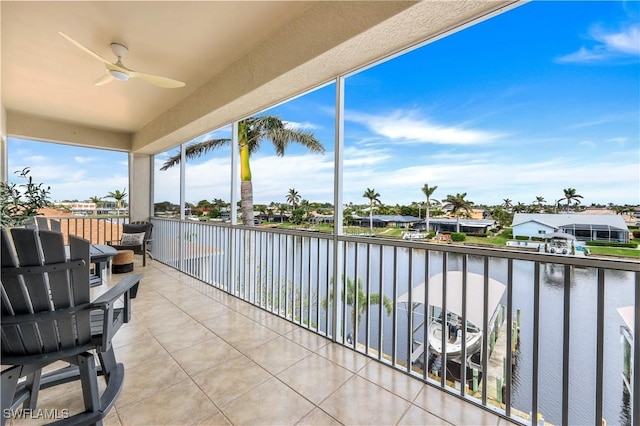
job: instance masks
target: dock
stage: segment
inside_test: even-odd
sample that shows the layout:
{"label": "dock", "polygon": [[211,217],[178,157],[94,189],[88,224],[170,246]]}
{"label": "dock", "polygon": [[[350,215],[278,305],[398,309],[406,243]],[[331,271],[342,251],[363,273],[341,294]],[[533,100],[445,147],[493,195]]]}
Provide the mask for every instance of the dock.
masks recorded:
{"label": "dock", "polygon": [[[507,346],[506,342],[507,336],[507,321],[503,320],[505,315],[501,314],[499,319],[500,325],[494,328],[495,332],[494,337],[489,337],[494,343],[490,349],[490,355],[488,361],[488,371],[485,376],[487,380],[483,380],[487,390],[487,397],[503,405],[502,392],[498,392],[498,382],[502,385],[505,381],[506,373]],[[515,318],[512,322],[514,329],[512,333],[515,337],[512,343],[513,363],[517,362],[517,334],[518,322]]]}
{"label": "dock", "polygon": [[[520,311],[518,310],[511,323],[512,327],[512,341],[507,343],[507,330],[506,311],[504,308],[496,320],[495,333],[490,338],[490,354],[487,365],[488,371],[483,380],[482,386],[486,386],[487,395],[487,399],[489,403],[503,409],[506,408],[503,397],[502,390],[497,388],[504,386],[506,374],[507,344],[511,344],[512,356],[512,366],[516,365],[518,358],[519,345]],[[517,409],[512,404],[511,412],[522,419],[530,420],[530,414]],[[546,422],[542,413],[538,413],[538,424],[543,424],[547,426],[551,426],[551,423]],[[476,397],[481,398],[482,387],[477,392],[472,394]]]}

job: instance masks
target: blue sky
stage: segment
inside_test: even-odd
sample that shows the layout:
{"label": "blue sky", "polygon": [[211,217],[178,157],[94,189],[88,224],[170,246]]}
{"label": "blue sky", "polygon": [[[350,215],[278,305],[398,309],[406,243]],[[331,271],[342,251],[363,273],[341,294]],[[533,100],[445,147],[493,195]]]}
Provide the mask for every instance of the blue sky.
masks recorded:
{"label": "blue sky", "polygon": [[[549,204],[562,197],[564,188],[575,188],[586,206],[595,203],[640,204],[640,2],[581,2],[532,2],[346,78],[345,88],[345,131],[344,202],[365,203],[362,194],[368,188],[375,188],[384,204],[404,204],[425,199],[420,189],[425,183],[439,186],[432,198],[465,192],[474,203],[499,204],[506,198],[527,204],[542,195]],[[296,188],[302,197],[311,201],[333,201],[334,109],[335,86],[331,84],[267,111],[298,127],[312,131],[327,149],[324,155],[310,154],[294,145],[283,158],[276,157],[267,142],[252,160],[255,203],[284,202],[289,188]],[[9,144],[10,171],[31,165],[33,177],[52,186],[54,199],[84,198],[127,187],[126,155],[52,145],[14,141]],[[218,198],[229,200],[229,148],[189,163],[187,170],[187,201]],[[156,173],[156,201],[177,201],[177,169]],[[213,133],[213,137],[229,137],[229,127]],[[157,155],[157,168],[166,157],[165,153]]]}

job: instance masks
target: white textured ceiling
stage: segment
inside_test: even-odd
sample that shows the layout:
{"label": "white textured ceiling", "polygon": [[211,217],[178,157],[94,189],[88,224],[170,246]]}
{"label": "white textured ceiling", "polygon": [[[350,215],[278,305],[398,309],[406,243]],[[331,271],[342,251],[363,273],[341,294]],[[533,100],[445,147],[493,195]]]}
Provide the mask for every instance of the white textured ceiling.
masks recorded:
{"label": "white textured ceiling", "polygon": [[[309,2],[145,2],[114,1],[110,2],[41,2],[18,1],[2,3],[2,98],[5,108],[58,120],[78,122],[94,127],[132,132],[136,131],[244,55],[277,29],[309,7]],[[97,88],[92,82],[105,73],[104,65],[60,36],[59,30],[105,58],[116,60],[109,46],[112,41],[127,45],[130,51],[123,62],[128,68],[181,80],[188,84],[182,89],[161,89],[139,80],[122,83],[114,82]]]}
{"label": "white textured ceiling", "polygon": [[[513,6],[515,0],[446,0],[402,1],[128,1],[1,1],[1,100],[7,118],[2,130],[10,135],[104,147],[142,153],[154,153],[323,83],[330,79],[419,42],[432,38]],[[105,73],[104,65],[59,35],[60,30],[106,59],[115,59],[108,44],[114,41],[128,46],[129,52],[123,62],[128,68],[184,81],[187,86],[177,89],[163,89],[135,79],[125,83],[113,82],[96,88],[92,83]]]}

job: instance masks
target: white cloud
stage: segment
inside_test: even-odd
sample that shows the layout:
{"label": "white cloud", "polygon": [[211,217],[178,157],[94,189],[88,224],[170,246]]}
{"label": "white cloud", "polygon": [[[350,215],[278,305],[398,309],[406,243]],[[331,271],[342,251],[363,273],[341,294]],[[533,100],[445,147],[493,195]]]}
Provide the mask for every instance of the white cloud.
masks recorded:
{"label": "white cloud", "polygon": [[98,158],[94,157],[91,157],[75,156],[74,159],[77,163],[83,164],[92,162],[96,160]]}
{"label": "white cloud", "polygon": [[624,115],[615,115],[611,114],[606,116],[598,117],[588,120],[582,121],[567,127],[569,129],[578,129],[588,127],[598,126],[604,124],[606,124],[622,120],[628,118]]}
{"label": "white cloud", "polygon": [[[595,162],[585,163],[581,159],[553,158],[535,162],[527,157],[516,160],[499,158],[495,153],[486,152],[479,155],[447,153],[432,156],[427,160],[404,158],[400,163],[391,149],[360,148],[351,146],[345,148],[343,202],[365,203],[362,194],[366,188],[373,188],[380,193],[383,202],[392,205],[410,203],[424,198],[420,188],[426,183],[439,186],[433,199],[443,199],[449,194],[467,192],[467,199],[477,203],[498,204],[505,198],[528,204],[541,195],[550,203],[561,197],[563,188],[574,187],[584,197],[583,204],[589,205],[593,202],[640,203],[639,165],[632,160],[638,156],[635,150],[612,154]],[[255,203],[284,202],[288,189],[295,188],[303,198],[313,201],[333,202],[334,152],[328,152],[324,155],[257,156],[251,160]],[[222,198],[229,201],[230,167],[228,159],[213,158],[202,164],[190,166],[187,170],[187,201],[196,202],[202,199]],[[179,168],[173,168],[168,171],[156,173],[156,201],[176,201],[179,184]]]}
{"label": "white cloud", "polygon": [[530,203],[538,196],[543,196],[551,203],[562,195],[562,188],[573,187],[584,197],[583,204],[588,205],[593,202],[639,203],[640,183],[637,178],[640,171],[636,163],[605,162],[586,165],[576,161],[574,165],[561,158],[543,162],[531,163],[503,163],[498,167],[495,162],[457,163],[454,168],[449,164],[442,164],[419,166],[412,166],[390,171],[378,170],[345,174],[345,201],[359,202],[364,188],[373,186],[381,195],[382,201],[389,204],[405,204],[424,198],[420,188],[427,182],[438,187],[433,199],[443,199],[449,194],[467,192],[467,199],[477,203],[498,204],[505,198],[510,198],[517,202]]}
{"label": "white cloud", "polygon": [[35,164],[38,163],[46,163],[49,159],[48,157],[39,155],[31,155],[33,156],[28,156],[23,159],[25,163]]}
{"label": "white cloud", "polygon": [[[360,167],[365,166],[370,167],[377,164],[383,164],[394,158],[388,149],[364,148],[360,148],[353,146],[345,147],[343,154],[344,159],[343,166],[346,169],[352,167]],[[333,153],[331,153],[332,157]]]}
{"label": "white cloud", "polygon": [[620,57],[636,56],[640,55],[640,25],[636,24],[622,29],[617,32],[607,32],[596,26],[592,27],[589,33],[591,39],[597,43],[591,48],[582,47],[575,52],[557,58],[556,61],[562,63],[589,63],[608,60],[613,58]]}
{"label": "white cloud", "polygon": [[585,47],[581,47],[578,51],[565,55],[556,59],[557,62],[564,63],[580,63],[591,62],[604,59],[606,57],[600,49],[592,50],[586,49]]}
{"label": "white cloud", "polygon": [[251,164],[253,177],[254,199],[255,203],[284,202],[289,188],[295,188],[303,198],[313,201],[333,201],[333,195],[334,161],[333,153],[326,153],[322,155],[308,153],[301,155],[287,155],[283,157],[272,156],[258,157],[252,160]]}
{"label": "white cloud", "polygon": [[52,199],[56,200],[71,199],[80,199],[78,200],[88,199],[93,196],[103,197],[108,193],[117,189],[122,191],[123,187],[128,195],[129,194],[128,185],[128,179],[126,176],[118,175],[103,177],[97,176],[85,175],[82,179],[73,181],[69,180],[55,183],[52,187]]}
{"label": "white cloud", "polygon": [[483,144],[493,141],[502,135],[484,130],[465,128],[458,125],[444,125],[435,123],[423,117],[419,117],[417,112],[399,110],[392,113],[383,115],[376,115],[353,112],[346,113],[346,120],[363,124],[375,133],[389,139],[395,144],[424,143],[454,145],[468,145]]}
{"label": "white cloud", "polygon": [[607,33],[600,31],[596,31],[595,38],[605,44],[608,50],[633,55],[640,55],[640,25],[634,25],[619,32],[607,34]]}
{"label": "white cloud", "polygon": [[584,140],[579,142],[578,141],[578,146],[583,147],[590,149],[593,149],[597,147],[596,143],[590,140]]}
{"label": "white cloud", "polygon": [[287,121],[283,121],[286,127],[291,129],[304,131],[321,129],[322,127],[318,125],[314,124],[310,122],[299,122]]}
{"label": "white cloud", "polygon": [[606,140],[606,142],[610,142],[618,144],[620,146],[624,146],[628,140],[628,138],[626,137],[614,137]]}

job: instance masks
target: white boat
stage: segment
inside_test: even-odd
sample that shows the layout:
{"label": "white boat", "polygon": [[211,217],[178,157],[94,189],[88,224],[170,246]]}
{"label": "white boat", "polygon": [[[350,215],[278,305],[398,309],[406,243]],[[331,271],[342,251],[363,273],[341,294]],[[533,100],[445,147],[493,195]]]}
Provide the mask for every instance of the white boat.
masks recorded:
{"label": "white boat", "polygon": [[[448,317],[448,324],[445,337],[445,342],[447,354],[447,359],[460,362],[462,354],[462,338],[461,323],[456,315],[453,319],[451,313]],[[437,354],[442,354],[442,325],[441,316],[430,322],[428,329],[428,340],[431,351]],[[466,354],[469,356],[479,351],[482,345],[482,333],[480,329],[467,321],[466,348]]]}
{"label": "white boat", "polygon": [[554,232],[543,235],[544,240],[549,240],[547,244],[545,244],[545,251],[554,254],[562,254],[564,255],[573,254],[575,251],[574,245],[576,240],[576,237],[570,234],[565,233],[561,232]]}
{"label": "white boat", "polygon": [[[460,361],[462,353],[462,285],[463,273],[459,271],[448,271],[446,285],[446,300],[447,318],[444,338],[447,360]],[[482,345],[483,303],[484,299],[484,276],[479,274],[467,273],[466,316],[466,337],[465,344],[467,357],[479,351]],[[431,351],[436,354],[442,354],[443,331],[442,308],[442,291],[443,273],[430,277],[428,285],[429,290],[428,295],[428,333],[427,340]],[[488,283],[488,324],[490,333],[500,308],[500,302],[507,286],[496,280],[489,278]],[[411,290],[411,299],[414,305],[425,304],[425,286],[423,282]],[[417,360],[424,350],[424,344],[420,344],[412,353],[412,361]],[[409,302],[409,296],[407,292],[398,298],[398,302],[403,303]]]}

